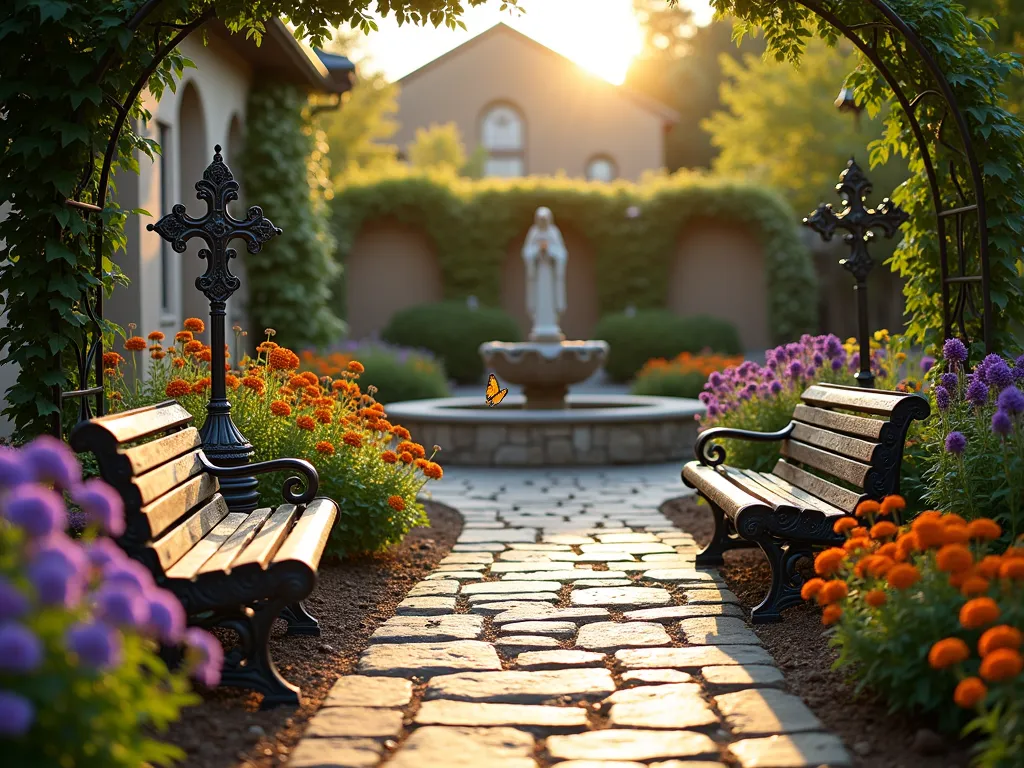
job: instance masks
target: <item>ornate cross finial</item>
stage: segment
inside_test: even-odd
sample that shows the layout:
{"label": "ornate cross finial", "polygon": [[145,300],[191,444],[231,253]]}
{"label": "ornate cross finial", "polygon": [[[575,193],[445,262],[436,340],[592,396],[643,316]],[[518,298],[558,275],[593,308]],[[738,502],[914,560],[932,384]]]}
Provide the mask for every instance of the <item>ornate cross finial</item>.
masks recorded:
{"label": "ornate cross finial", "polygon": [[858,282],[864,282],[874,265],[868,250],[868,244],[874,236],[873,230],[880,229],[888,239],[895,235],[900,225],[908,220],[908,214],[888,198],[884,198],[876,209],[866,208],[866,200],[873,186],[852,157],[835,188],[847,209],[836,215],[831,204],[820,204],[816,210],[803,220],[803,224],[818,232],[825,241],[829,241],[837,229],[846,230],[843,240],[851,246],[851,256],[839,263],[852,273]]}
{"label": "ornate cross finial", "polygon": [[245,220],[235,219],[227,210],[228,203],[238,199],[239,185],[221,156],[221,145],[216,145],[213,161],[204,171],[202,179],[195,184],[197,198],[207,203],[207,213],[199,218],[189,217],[183,204],[174,205],[171,213],[164,216],[154,224],[147,225],[147,230],[154,231],[170,243],[173,250],[178,253],[185,252],[188,240],[199,237],[210,247],[200,250],[199,257],[207,261],[207,271],[196,279],[196,287],[212,302],[225,302],[241,286],[238,278],[229,270],[229,260],[236,256],[235,250],[226,246],[235,238],[244,239],[248,253],[259,253],[263,244],[282,232],[263,213],[259,206],[249,206]]}

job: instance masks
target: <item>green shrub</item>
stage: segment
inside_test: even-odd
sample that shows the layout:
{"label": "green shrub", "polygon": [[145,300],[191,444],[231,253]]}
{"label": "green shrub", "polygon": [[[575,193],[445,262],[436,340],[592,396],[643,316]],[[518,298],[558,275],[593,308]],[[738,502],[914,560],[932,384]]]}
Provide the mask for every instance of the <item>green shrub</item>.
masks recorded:
{"label": "green shrub", "polygon": [[667,310],[640,310],[632,315],[622,313],[604,316],[594,329],[594,338],[605,340],[610,348],[605,370],[614,381],[629,381],[651,358],[672,358],[683,352],[697,353],[703,350],[728,354],[738,354],[743,351],[736,328],[727,321],[705,316],[681,317]]}
{"label": "green shrub", "polygon": [[460,384],[473,384],[479,381],[485,371],[478,349],[481,344],[488,341],[519,341],[521,337],[519,326],[515,319],[501,309],[481,307],[472,309],[463,301],[449,301],[414,306],[395,313],[382,333],[384,340],[396,345],[428,350],[441,360],[448,375]]}
{"label": "green shrub", "polygon": [[428,352],[397,347],[377,342],[354,342],[345,344],[339,351],[322,354],[302,353],[303,366],[321,375],[338,376],[353,358],[362,364],[365,370],[359,377],[363,388],[371,385],[377,388],[375,399],[382,404],[403,401],[445,397],[450,394],[447,377],[442,364]]}
{"label": "green shrub", "polygon": [[697,372],[685,372],[673,369],[663,369],[649,372],[642,377],[638,376],[631,388],[631,393],[636,395],[687,398],[696,398],[703,389],[706,378],[704,374]]}

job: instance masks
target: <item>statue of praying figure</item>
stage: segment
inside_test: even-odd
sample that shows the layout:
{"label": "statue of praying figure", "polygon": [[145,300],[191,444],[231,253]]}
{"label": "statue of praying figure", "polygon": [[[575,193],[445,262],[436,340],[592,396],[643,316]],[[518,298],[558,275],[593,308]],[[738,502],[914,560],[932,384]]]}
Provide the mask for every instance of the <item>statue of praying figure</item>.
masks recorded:
{"label": "statue of praying figure", "polygon": [[546,207],[539,207],[535,214],[535,222],[528,232],[522,251],[526,269],[526,298],[527,310],[532,322],[532,329],[529,336],[530,341],[542,341],[559,342],[566,339],[559,326],[559,319],[566,306],[565,278],[567,259],[567,251],[560,232],[553,220],[552,212]]}

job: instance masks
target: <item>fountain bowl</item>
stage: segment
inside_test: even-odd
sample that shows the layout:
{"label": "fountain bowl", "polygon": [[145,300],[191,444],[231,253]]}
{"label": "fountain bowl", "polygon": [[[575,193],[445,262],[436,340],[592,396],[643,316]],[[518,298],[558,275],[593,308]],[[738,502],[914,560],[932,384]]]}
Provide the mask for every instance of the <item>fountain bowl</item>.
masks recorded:
{"label": "fountain bowl", "polygon": [[479,347],[479,352],[487,369],[495,374],[500,381],[522,386],[527,409],[542,410],[565,409],[568,386],[584,381],[597,371],[606,360],[609,347],[607,342],[598,340],[578,341],[538,341],[521,342],[486,342]]}
{"label": "fountain bowl", "polygon": [[488,407],[482,393],[480,397],[456,397],[392,403],[387,406],[388,418],[410,430],[417,441],[429,448],[436,444],[443,448],[437,459],[444,466],[538,467],[667,463],[692,458],[698,425],[697,417],[705,412],[704,404],[692,399],[627,395],[571,394],[566,398],[566,407],[557,409],[528,409],[523,395],[509,395],[496,407]]}

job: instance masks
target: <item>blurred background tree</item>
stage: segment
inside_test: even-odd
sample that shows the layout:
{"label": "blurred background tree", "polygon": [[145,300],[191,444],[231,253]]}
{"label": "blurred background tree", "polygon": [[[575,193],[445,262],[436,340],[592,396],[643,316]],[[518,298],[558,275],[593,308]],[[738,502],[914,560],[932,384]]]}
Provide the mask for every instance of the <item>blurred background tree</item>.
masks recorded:
{"label": "blurred background tree", "polygon": [[425,129],[421,128],[416,130],[415,137],[406,150],[406,158],[411,166],[419,169],[443,171],[473,178],[482,177],[487,154],[483,147],[478,147],[473,153],[468,155],[459,130],[454,121],[440,125],[434,124]]}

